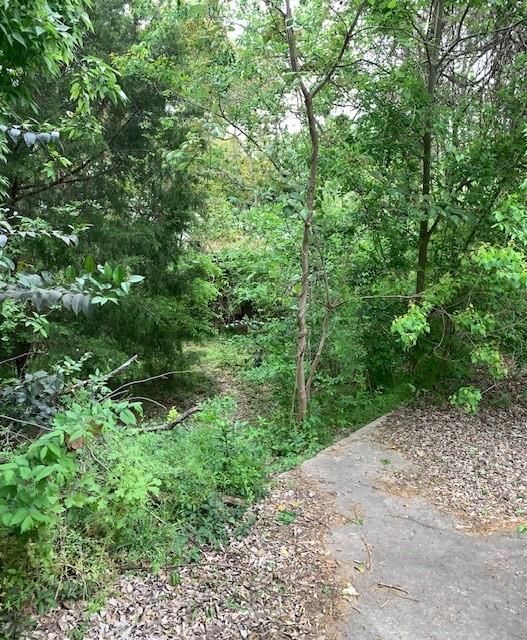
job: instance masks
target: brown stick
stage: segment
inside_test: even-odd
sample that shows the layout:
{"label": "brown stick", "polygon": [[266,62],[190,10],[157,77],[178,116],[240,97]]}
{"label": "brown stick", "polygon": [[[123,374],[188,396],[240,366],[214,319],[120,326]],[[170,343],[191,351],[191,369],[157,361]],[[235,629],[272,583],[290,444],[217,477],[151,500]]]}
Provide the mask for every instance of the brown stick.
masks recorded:
{"label": "brown stick", "polygon": [[[104,378],[108,379],[117,375],[137,361],[138,355],[136,354],[107,374],[105,374]],[[87,385],[92,381],[89,380],[82,380],[69,387],[65,388],[61,390],[60,395],[74,391]]]}
{"label": "brown stick", "polygon": [[361,535],[361,540],[363,543],[366,549],[368,556],[368,561],[366,567],[369,573],[373,572],[372,571],[372,555],[370,546],[362,536]]}
{"label": "brown stick", "polygon": [[394,590],[399,591],[407,595],[408,595],[408,591],[403,588],[396,585],[394,585],[383,583],[377,583],[379,587],[384,588],[390,589]]}
{"label": "brown stick", "polygon": [[136,432],[153,432],[170,430],[187,419],[194,414],[202,410],[200,406],[194,406],[183,413],[174,420],[168,423],[162,425],[158,425],[141,429],[136,430]]}

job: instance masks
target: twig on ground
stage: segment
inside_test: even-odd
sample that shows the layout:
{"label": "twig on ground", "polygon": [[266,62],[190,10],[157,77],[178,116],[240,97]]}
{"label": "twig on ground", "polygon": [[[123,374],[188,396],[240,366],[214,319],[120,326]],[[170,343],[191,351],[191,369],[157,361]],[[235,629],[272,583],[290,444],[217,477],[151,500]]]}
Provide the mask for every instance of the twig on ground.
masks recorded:
{"label": "twig on ground", "polygon": [[383,583],[377,583],[378,587],[385,588],[394,590],[399,591],[407,595],[408,595],[408,591],[403,588],[396,585],[394,585]]}
{"label": "twig on ground", "polygon": [[368,556],[368,561],[366,565],[366,567],[369,573],[373,572],[372,571],[372,555],[370,546],[366,541],[362,535],[361,539],[366,549]]}

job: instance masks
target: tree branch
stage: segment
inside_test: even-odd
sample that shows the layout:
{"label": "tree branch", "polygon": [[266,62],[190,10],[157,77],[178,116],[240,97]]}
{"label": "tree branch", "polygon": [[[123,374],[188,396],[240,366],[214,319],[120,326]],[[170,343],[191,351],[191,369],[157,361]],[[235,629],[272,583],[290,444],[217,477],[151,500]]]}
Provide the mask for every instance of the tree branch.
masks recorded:
{"label": "tree branch", "polygon": [[168,423],[145,428],[136,430],[136,432],[142,433],[147,432],[154,432],[171,430],[172,429],[179,424],[180,424],[194,414],[203,410],[198,406],[194,406],[183,413],[174,420]]}
{"label": "tree branch", "polygon": [[313,99],[324,87],[331,79],[341,62],[344,55],[348,48],[361,15],[367,3],[364,1],[359,6],[351,25],[347,30],[338,55],[334,62],[320,81],[313,88],[310,93]]}
{"label": "tree branch", "polygon": [[[12,199],[13,203],[49,190],[56,186],[84,179],[89,179],[97,176],[92,176],[84,178],[71,179],[76,175],[82,171],[93,162],[100,158],[120,135],[124,129],[142,108],[138,106],[122,123],[114,134],[108,141],[106,146],[102,149],[88,158],[73,169],[50,182],[46,184],[21,185],[18,189],[19,194]],[[26,193],[20,193],[29,189],[33,189]]]}

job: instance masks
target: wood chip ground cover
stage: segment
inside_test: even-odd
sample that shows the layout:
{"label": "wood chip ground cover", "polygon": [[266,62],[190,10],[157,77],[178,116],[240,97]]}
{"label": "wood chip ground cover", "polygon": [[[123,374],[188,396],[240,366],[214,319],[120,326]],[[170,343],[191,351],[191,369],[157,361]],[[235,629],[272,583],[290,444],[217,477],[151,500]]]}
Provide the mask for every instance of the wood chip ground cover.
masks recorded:
{"label": "wood chip ground cover", "polygon": [[527,522],[527,408],[516,404],[508,408],[482,407],[475,417],[450,406],[437,407],[413,406],[390,414],[379,433],[379,439],[398,450],[416,466],[413,470],[388,474],[388,484],[400,492],[420,492],[440,507],[457,512],[468,521],[467,526],[478,530],[491,530],[511,527]]}
{"label": "wood chip ground cover", "polygon": [[281,476],[267,498],[250,509],[245,517],[256,519],[248,535],[240,539],[232,538],[223,549],[207,551],[198,564],[181,567],[178,585],[172,585],[169,572],[158,575],[125,575],[120,578],[102,610],[88,618],[79,605],[57,609],[39,619],[36,629],[27,637],[33,640],[56,640],[69,638],[84,625],[84,640],[164,640],[172,638],[221,640],[245,638],[254,640],[266,638],[320,640],[330,637],[328,629],[337,614],[334,603],[341,601],[337,567],[327,550],[324,539],[332,520],[332,497],[304,479],[298,471]]}

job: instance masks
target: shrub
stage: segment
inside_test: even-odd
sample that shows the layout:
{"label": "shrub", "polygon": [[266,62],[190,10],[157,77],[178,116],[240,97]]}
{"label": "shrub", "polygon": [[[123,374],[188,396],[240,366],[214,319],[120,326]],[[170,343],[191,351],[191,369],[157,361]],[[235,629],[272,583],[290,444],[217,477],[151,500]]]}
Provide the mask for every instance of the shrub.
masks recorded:
{"label": "shrub", "polygon": [[134,428],[136,405],[106,400],[97,403],[77,401],[53,417],[53,428],[30,444],[18,447],[0,467],[0,551],[2,570],[0,574],[1,618],[13,621],[22,607],[28,604],[41,609],[53,604],[58,598],[85,597],[105,583],[112,568],[148,562],[154,568],[195,557],[197,545],[217,543],[225,538],[228,526],[234,526],[241,506],[229,507],[235,497],[245,505],[263,494],[265,481],[265,453],[258,433],[247,425],[233,420],[234,402],[225,399],[208,402],[192,422],[169,431],[143,432]]}

